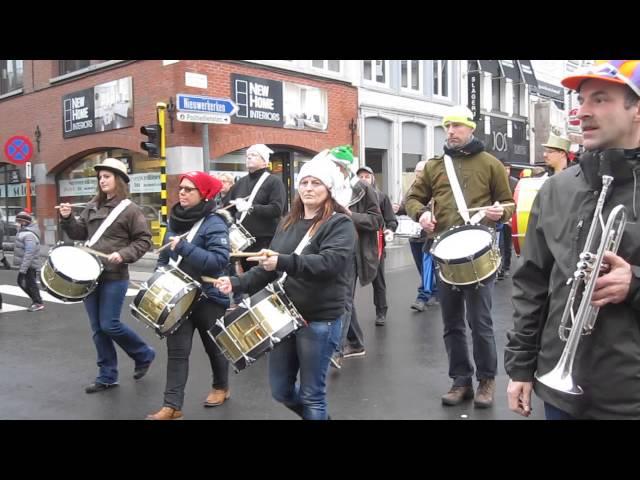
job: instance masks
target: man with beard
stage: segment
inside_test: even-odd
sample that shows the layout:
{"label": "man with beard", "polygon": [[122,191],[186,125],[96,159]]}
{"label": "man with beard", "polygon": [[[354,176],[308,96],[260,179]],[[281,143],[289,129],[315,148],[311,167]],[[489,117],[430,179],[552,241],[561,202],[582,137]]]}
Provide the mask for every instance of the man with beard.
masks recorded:
{"label": "man with beard", "polygon": [[[476,125],[469,109],[463,106],[452,107],[443,120],[443,126],[447,135],[443,156],[427,162],[422,175],[418,176],[407,195],[406,208],[409,215],[429,233],[441,234],[453,227],[465,224],[451,187],[453,180],[448,177],[444,159],[450,156],[467,208],[485,207],[483,224],[495,229],[496,222],[505,222],[509,220],[514,210],[513,206],[502,207],[501,203],[514,203],[502,162],[486,152],[482,143],[473,136]],[[449,360],[449,376],[454,380],[450,391],[441,398],[444,405],[457,405],[474,397],[472,382],[474,368],[470,360],[467,346],[465,317],[472,331],[473,351],[479,385],[474,401],[475,406],[481,408],[490,407],[493,403],[497,365],[497,354],[491,314],[492,292],[495,281],[495,274],[479,283],[468,285],[452,285],[438,278],[438,288],[444,326],[444,340]],[[430,199],[434,200],[433,213],[426,210]]]}

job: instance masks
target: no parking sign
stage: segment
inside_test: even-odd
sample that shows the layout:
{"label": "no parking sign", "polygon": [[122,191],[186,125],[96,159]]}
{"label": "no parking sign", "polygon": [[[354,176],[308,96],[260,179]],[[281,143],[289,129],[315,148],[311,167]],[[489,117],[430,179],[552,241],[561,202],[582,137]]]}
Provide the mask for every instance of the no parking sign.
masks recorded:
{"label": "no parking sign", "polygon": [[33,145],[27,136],[11,136],[4,145],[4,151],[8,161],[14,164],[21,165],[29,161],[33,154]]}

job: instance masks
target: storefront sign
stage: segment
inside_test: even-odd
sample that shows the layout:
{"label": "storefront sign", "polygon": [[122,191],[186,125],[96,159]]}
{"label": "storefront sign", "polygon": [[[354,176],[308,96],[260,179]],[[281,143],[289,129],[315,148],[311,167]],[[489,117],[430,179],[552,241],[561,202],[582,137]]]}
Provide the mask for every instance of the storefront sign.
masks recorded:
{"label": "storefront sign", "polygon": [[480,117],[480,91],[479,87],[480,77],[480,71],[473,71],[468,73],[468,104],[469,108],[473,114],[473,120],[477,122]]}
{"label": "storefront sign", "polygon": [[130,189],[131,193],[152,193],[161,191],[161,186],[160,173],[142,173],[130,175]]}
{"label": "storefront sign", "polygon": [[133,102],[132,77],[126,77],[121,79],[101,84],[91,88],[65,95],[62,102],[63,120],[63,137],[67,138],[133,126]]}
{"label": "storefront sign", "polygon": [[[490,128],[488,135],[479,129],[473,134],[485,144],[485,150],[497,158],[504,162],[517,163],[529,163],[529,143],[526,137],[526,130],[527,126],[524,121],[520,121],[498,117],[489,117]],[[511,131],[509,133],[508,122],[511,122]]]}
{"label": "storefront sign", "polygon": [[260,125],[275,127],[283,127],[284,123],[283,112],[283,86],[282,82],[238,74],[231,74],[232,90],[232,98],[238,107],[236,115],[232,117],[232,123]]}
{"label": "storefront sign", "polygon": [[[5,196],[11,198],[22,197],[26,197],[26,183],[21,183],[19,184],[7,184],[6,188],[0,188],[0,198],[4,198]],[[31,182],[31,197],[35,197],[35,189],[36,185],[35,182]]]}
{"label": "storefront sign", "polygon": [[65,197],[91,195],[97,194],[97,179],[94,177],[85,177],[87,178],[68,179],[59,181],[59,197]]}

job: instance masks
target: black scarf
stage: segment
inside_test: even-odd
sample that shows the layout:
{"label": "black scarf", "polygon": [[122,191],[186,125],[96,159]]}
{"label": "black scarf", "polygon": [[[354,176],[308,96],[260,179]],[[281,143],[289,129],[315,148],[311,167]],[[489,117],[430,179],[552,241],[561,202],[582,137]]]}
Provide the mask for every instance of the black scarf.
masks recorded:
{"label": "black scarf", "polygon": [[184,208],[178,203],[172,207],[169,219],[169,226],[172,232],[179,234],[189,231],[197,221],[209,215],[216,205],[213,201],[202,202],[193,207],[189,208]]}
{"label": "black scarf", "polygon": [[485,150],[484,144],[479,140],[473,137],[471,141],[467,144],[461,147],[455,148],[450,148],[445,142],[444,149],[444,153],[452,157],[462,157],[471,156],[481,152]]}
{"label": "black scarf", "polygon": [[638,168],[636,163],[640,157],[640,149],[607,149],[601,151],[597,150],[585,152],[580,158],[579,164],[587,182],[593,190],[600,190],[602,186],[602,175],[610,175],[614,177],[614,185],[625,183],[633,179],[633,169]]}

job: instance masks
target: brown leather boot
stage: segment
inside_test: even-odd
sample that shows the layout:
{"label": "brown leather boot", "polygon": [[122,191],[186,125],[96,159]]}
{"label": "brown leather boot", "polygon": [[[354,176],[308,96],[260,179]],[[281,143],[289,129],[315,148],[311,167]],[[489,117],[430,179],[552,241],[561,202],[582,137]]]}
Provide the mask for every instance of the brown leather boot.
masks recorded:
{"label": "brown leather boot", "polygon": [[183,415],[181,411],[174,409],[170,407],[162,407],[158,412],[146,416],[146,420],[183,420]]}
{"label": "brown leather boot", "polygon": [[452,386],[449,392],[441,397],[443,405],[452,406],[457,405],[461,403],[465,400],[469,400],[473,398],[474,394],[473,387],[469,385],[470,386]]}
{"label": "brown leather boot", "polygon": [[217,389],[213,388],[204,402],[204,407],[213,407],[221,405],[228,399],[230,398],[230,388],[222,389]]}
{"label": "brown leather boot", "polygon": [[493,405],[495,386],[495,379],[491,378],[486,379],[481,379],[474,399],[474,406],[478,408],[487,408]]}

